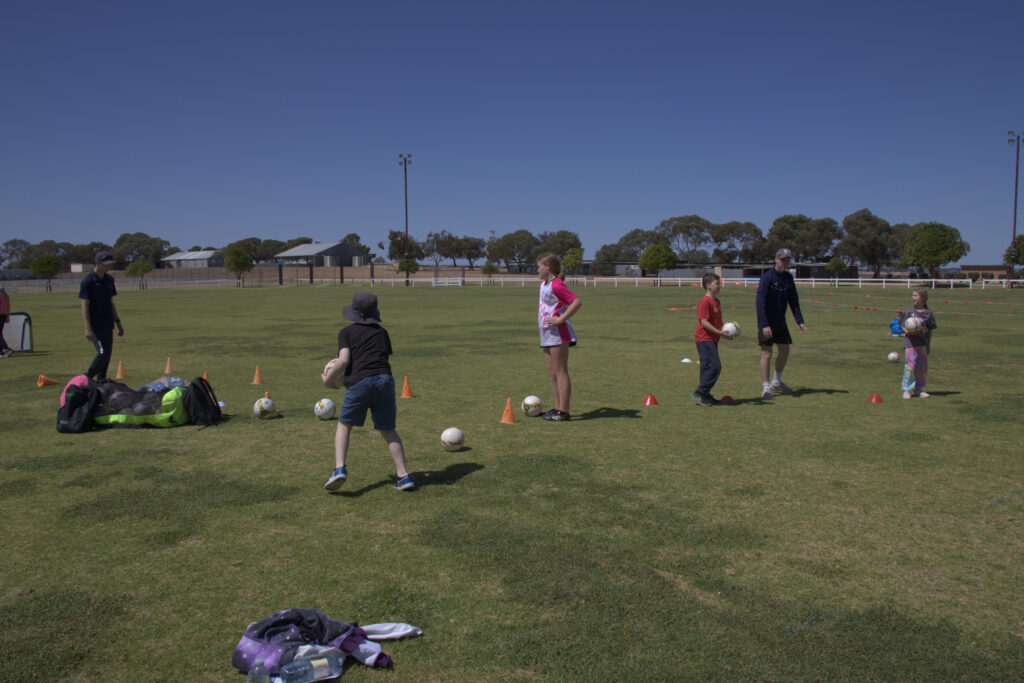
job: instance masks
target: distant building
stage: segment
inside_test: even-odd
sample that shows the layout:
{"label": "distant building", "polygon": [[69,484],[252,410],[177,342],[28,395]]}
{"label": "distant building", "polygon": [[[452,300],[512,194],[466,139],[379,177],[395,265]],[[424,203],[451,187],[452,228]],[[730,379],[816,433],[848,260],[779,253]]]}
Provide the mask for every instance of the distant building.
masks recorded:
{"label": "distant building", "polygon": [[163,267],[174,268],[191,268],[218,267],[223,266],[224,262],[223,254],[217,250],[206,250],[200,251],[178,252],[162,258],[161,263]]}
{"label": "distant building", "polygon": [[1013,277],[1011,267],[1006,265],[960,265],[960,272],[966,274],[970,277],[974,277],[975,274],[982,279],[1004,279]]}
{"label": "distant building", "polygon": [[359,249],[345,242],[302,244],[275,255],[275,260],[298,264],[310,264],[314,266],[343,266],[352,267],[366,265],[372,262],[373,254]]}

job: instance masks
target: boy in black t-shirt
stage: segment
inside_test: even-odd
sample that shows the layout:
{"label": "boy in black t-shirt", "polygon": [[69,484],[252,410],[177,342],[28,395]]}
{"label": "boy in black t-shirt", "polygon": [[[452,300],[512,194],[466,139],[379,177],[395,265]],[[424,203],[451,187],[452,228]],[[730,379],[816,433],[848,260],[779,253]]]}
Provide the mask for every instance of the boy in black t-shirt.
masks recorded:
{"label": "boy in black t-shirt", "polygon": [[335,470],[323,487],[331,492],[338,489],[347,479],[346,462],[351,428],[365,424],[367,410],[371,412],[374,427],[386,441],[395,465],[398,479],[394,486],[398,490],[410,490],[416,486],[412,476],[407,472],[403,444],[396,430],[396,412],[395,387],[388,358],[392,351],[389,335],[381,325],[376,296],[367,292],[356,292],[352,304],[343,309],[344,318],[355,323],[340,330],[338,337],[338,357],[322,374],[322,381],[328,388],[337,388],[337,382],[342,381],[346,390],[335,436]]}

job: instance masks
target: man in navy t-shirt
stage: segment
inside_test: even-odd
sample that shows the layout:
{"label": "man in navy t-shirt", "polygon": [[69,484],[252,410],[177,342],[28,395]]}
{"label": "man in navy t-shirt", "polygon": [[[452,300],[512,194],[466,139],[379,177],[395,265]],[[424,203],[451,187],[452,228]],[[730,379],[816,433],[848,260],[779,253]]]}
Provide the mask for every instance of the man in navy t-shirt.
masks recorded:
{"label": "man in navy t-shirt", "polygon": [[112,299],[117,294],[113,276],[109,276],[110,266],[115,262],[110,251],[102,250],[95,255],[94,269],[81,281],[79,296],[86,339],[93,343],[97,353],[85,375],[92,379],[105,379],[112,354],[113,338],[113,329],[116,324],[119,336],[124,336],[124,330]]}
{"label": "man in navy t-shirt", "polygon": [[[786,364],[792,339],[785,319],[787,306],[792,310],[794,318],[803,333],[807,330],[801,312],[794,278],[787,270],[793,254],[788,248],[781,248],[776,254],[774,267],[763,274],[760,280],[756,296],[756,307],[758,323],[758,339],[761,350],[760,367],[763,385],[762,400],[771,400],[774,394],[792,394],[793,390],[782,382],[781,376]],[[769,376],[774,345],[778,347],[778,355],[776,359],[774,377]]]}

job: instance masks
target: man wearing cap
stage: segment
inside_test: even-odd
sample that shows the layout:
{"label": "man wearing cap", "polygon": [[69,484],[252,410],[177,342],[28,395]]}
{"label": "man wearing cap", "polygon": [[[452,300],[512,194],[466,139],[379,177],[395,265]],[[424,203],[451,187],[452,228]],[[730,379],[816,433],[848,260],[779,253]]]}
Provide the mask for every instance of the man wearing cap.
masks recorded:
{"label": "man wearing cap", "polygon": [[102,250],[95,255],[94,268],[81,282],[79,295],[86,339],[93,343],[97,353],[85,375],[92,379],[105,379],[111,358],[113,342],[113,329],[116,324],[119,336],[124,336],[124,330],[112,299],[117,294],[113,276],[109,276],[110,266],[115,262],[110,251]]}
{"label": "man wearing cap", "polygon": [[[758,339],[761,350],[760,365],[763,386],[762,400],[771,400],[774,394],[792,394],[793,390],[782,382],[782,373],[786,364],[792,339],[785,319],[787,306],[791,309],[795,320],[804,334],[807,330],[800,309],[794,278],[787,270],[793,255],[789,248],[781,248],[776,253],[774,266],[761,276],[756,295],[756,307],[758,323]],[[776,358],[774,376],[769,378],[774,345],[778,347],[778,354]]]}

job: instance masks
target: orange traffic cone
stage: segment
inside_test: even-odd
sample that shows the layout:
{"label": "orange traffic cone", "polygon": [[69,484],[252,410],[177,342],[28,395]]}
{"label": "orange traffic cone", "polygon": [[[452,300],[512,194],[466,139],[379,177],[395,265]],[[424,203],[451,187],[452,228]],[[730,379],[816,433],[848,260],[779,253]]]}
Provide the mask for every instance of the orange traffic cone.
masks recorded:
{"label": "orange traffic cone", "polygon": [[204,370],[204,372],[202,376],[204,380],[209,381],[209,379],[207,371]]}
{"label": "orange traffic cone", "polygon": [[168,357],[166,363],[164,373],[166,375],[173,375],[173,366],[170,357]]}
{"label": "orange traffic cone", "polygon": [[124,369],[123,362],[119,360],[117,371],[115,377],[117,379],[122,379],[127,377]]}
{"label": "orange traffic cone", "polygon": [[45,386],[52,385],[58,385],[61,383],[44,375],[39,375],[37,381],[37,387],[41,388]]}
{"label": "orange traffic cone", "polygon": [[500,423],[511,424],[516,422],[514,414],[512,407],[511,398],[509,397],[506,404]]}
{"label": "orange traffic cone", "polygon": [[875,392],[869,397],[868,402],[871,403],[883,403],[883,400],[877,392]]}
{"label": "orange traffic cone", "polygon": [[649,394],[642,400],[642,405],[646,406],[659,405],[659,403],[655,397],[651,394]]}
{"label": "orange traffic cone", "polygon": [[259,365],[257,365],[255,371],[254,378],[253,376],[252,384],[257,385],[263,384],[263,380],[261,372]]}
{"label": "orange traffic cone", "polygon": [[410,384],[407,376],[405,376],[404,381],[403,390],[402,388],[401,398],[413,398],[414,396],[411,390]]}

